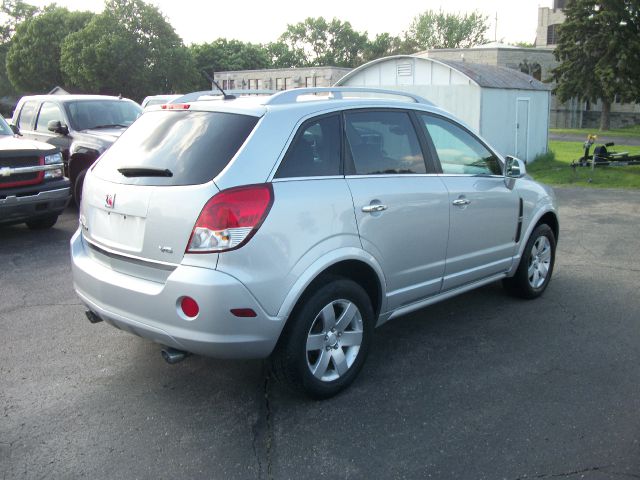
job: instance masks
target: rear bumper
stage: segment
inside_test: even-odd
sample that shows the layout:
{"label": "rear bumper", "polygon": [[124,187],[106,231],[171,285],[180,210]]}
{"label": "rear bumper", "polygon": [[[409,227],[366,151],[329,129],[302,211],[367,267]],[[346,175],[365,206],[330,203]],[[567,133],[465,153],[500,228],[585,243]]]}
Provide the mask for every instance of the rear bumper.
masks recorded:
{"label": "rear bumper", "polygon": [[[120,272],[93,259],[88,253],[88,247],[78,229],[71,240],[71,253],[74,287],[82,302],[104,321],[118,328],[160,344],[202,355],[220,358],[263,358],[268,356],[274,348],[283,326],[283,319],[268,316],[246,287],[234,278],[216,270],[179,265],[168,276],[165,282],[151,281]],[[195,319],[189,320],[180,313],[180,301],[186,295],[196,300],[201,309]],[[258,316],[252,318],[238,318],[229,311],[235,308],[252,308]]]}
{"label": "rear bumper", "polygon": [[0,192],[0,224],[19,223],[30,220],[47,217],[60,215],[69,203],[71,196],[69,183],[67,179],[63,182],[56,182],[54,189],[45,190],[30,188],[25,192],[18,194],[13,191],[4,197],[2,190]]}

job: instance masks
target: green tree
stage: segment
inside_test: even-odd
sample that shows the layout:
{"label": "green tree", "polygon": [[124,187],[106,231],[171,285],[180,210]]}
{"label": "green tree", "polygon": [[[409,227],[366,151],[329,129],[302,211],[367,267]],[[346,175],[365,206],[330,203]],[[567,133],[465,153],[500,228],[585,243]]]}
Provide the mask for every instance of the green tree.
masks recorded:
{"label": "green tree", "polygon": [[288,25],[286,30],[280,38],[280,42],[284,43],[291,52],[304,52],[306,66],[328,66],[355,67],[362,63],[363,56],[368,42],[367,34],[356,32],[349,22],[343,22],[335,18],[328,23],[323,17],[311,18],[293,25]]}
{"label": "green tree", "polygon": [[271,68],[297,68],[307,65],[307,60],[305,52],[301,49],[292,49],[285,41],[277,41],[267,44],[265,47],[270,63]]}
{"label": "green tree", "polygon": [[554,54],[560,65],[552,71],[552,75],[557,84],[554,90],[560,100],[566,101],[572,98],[594,102],[600,100],[602,104],[600,130],[608,130],[610,125],[610,108],[617,94],[623,102],[636,101],[640,96],[640,17],[640,0],[571,0],[565,10],[566,20],[559,28],[559,39]]}
{"label": "green tree", "polygon": [[64,78],[60,68],[60,53],[61,45],[67,35],[84,27],[93,16],[91,12],[71,12],[65,8],[61,8],[54,5],[45,9],[42,14],[25,20],[18,25],[11,41],[6,60],[6,65],[8,76],[13,86],[19,90],[31,92],[41,92],[64,83]]}
{"label": "green tree", "polygon": [[2,0],[2,4],[0,8],[0,19],[2,23],[0,26],[0,44],[4,44],[8,43],[16,31],[17,25],[26,19],[35,15],[38,11],[37,7],[35,7],[20,0]]}
{"label": "green tree", "polygon": [[366,62],[387,56],[413,53],[410,46],[399,36],[393,36],[388,33],[383,33],[381,34],[377,34],[373,40],[367,42],[363,56],[363,60]]}
{"label": "green tree", "polygon": [[[0,97],[13,96],[17,94],[14,87],[9,80],[6,69],[6,58],[10,45],[11,39],[15,33],[18,24],[24,20],[36,14],[38,10],[36,7],[27,4],[20,0],[3,0],[0,9],[0,21],[2,22],[0,26]],[[6,113],[9,113],[7,109]]]}
{"label": "green tree", "polygon": [[[190,52],[199,71],[206,70],[210,76],[215,72],[225,71],[263,69],[271,66],[270,56],[266,47],[250,43],[246,43],[236,40],[228,40],[223,38],[219,38],[213,42],[193,45],[189,47]],[[208,88],[210,85],[203,75],[200,84],[200,88]]]}
{"label": "green tree", "polygon": [[81,30],[70,35],[65,39],[61,53],[61,64],[65,77],[70,84],[86,91],[108,94],[120,94],[140,100],[147,95],[190,90],[197,81],[198,75],[191,56],[179,37],[157,8],[140,0],[106,0],[104,12],[96,16]]}
{"label": "green tree", "polygon": [[488,17],[476,11],[469,14],[451,14],[438,11],[429,10],[415,17],[406,35],[406,41],[414,51],[441,48],[466,48],[485,43],[485,35],[489,27],[488,23]]}

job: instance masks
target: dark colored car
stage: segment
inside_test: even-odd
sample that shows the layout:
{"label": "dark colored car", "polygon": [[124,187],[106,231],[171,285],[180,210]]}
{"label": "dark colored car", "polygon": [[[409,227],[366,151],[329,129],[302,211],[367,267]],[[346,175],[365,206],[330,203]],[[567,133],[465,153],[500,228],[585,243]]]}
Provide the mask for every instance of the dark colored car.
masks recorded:
{"label": "dark colored car", "polygon": [[14,112],[12,123],[23,137],[49,143],[60,148],[64,161],[64,172],[71,182],[74,201],[79,205],[86,171],[103,152],[119,137],[122,132],[138,118],[142,112],[141,106],[131,100],[113,96],[91,95],[34,95],[21,98]]}
{"label": "dark colored car", "polygon": [[5,120],[0,117],[0,224],[26,223],[30,229],[43,229],[52,227],[70,200],[70,181],[64,177],[62,156],[59,148],[45,143],[17,138]]}

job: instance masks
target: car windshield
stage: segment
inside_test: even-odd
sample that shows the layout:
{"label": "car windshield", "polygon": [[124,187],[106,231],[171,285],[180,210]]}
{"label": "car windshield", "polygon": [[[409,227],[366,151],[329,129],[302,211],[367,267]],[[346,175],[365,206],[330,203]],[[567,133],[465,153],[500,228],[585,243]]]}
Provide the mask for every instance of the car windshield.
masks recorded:
{"label": "car windshield", "polygon": [[13,132],[9,126],[3,118],[0,118],[0,135],[13,135]]}
{"label": "car windshield", "polygon": [[104,127],[127,127],[133,123],[140,115],[142,111],[141,107],[132,101],[126,100],[85,100],[70,102],[65,104],[73,130],[83,130]]}

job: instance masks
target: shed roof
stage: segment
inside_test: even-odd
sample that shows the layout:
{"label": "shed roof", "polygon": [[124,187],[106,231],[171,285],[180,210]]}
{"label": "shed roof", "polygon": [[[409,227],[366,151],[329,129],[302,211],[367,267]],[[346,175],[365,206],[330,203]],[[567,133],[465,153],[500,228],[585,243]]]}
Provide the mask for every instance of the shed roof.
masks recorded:
{"label": "shed roof", "polygon": [[336,83],[336,86],[343,86],[351,79],[363,71],[377,64],[389,61],[396,61],[409,58],[415,62],[429,62],[442,65],[458,72],[482,88],[508,89],[521,90],[549,91],[553,88],[549,85],[541,82],[526,74],[514,69],[498,66],[472,63],[463,61],[455,61],[431,58],[418,54],[414,55],[399,55],[380,58],[369,62],[351,71]]}
{"label": "shed roof", "polygon": [[436,60],[454,69],[467,76],[481,87],[488,88],[549,91],[553,88],[549,85],[541,82],[526,74],[511,68],[491,65],[470,63],[461,61],[441,60]]}

